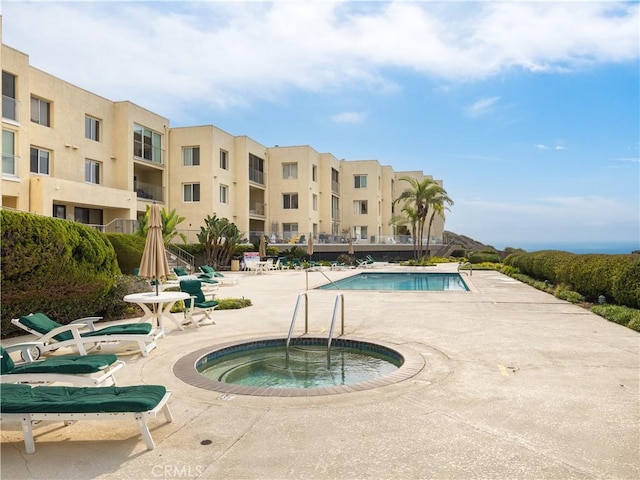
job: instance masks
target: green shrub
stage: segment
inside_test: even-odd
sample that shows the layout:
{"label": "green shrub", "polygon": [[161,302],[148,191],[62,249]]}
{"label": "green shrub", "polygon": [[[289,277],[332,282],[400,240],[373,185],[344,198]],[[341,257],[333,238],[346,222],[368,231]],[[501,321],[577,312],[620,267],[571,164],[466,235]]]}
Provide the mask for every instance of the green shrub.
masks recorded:
{"label": "green shrub", "polygon": [[575,304],[584,302],[584,296],[577,292],[569,290],[559,289],[555,293],[556,297],[563,300],[568,301]]}
{"label": "green shrub", "polygon": [[452,251],[450,256],[456,258],[464,258],[465,256],[465,250],[463,249],[456,249]]}
{"label": "green shrub", "polygon": [[104,234],[114,248],[116,254],[119,267],[122,272],[128,274],[133,274],[135,268],[139,267],[144,249],[146,238],[138,235],[115,233]]}
{"label": "green shrub", "polygon": [[630,328],[636,331],[640,331],[640,310],[617,305],[598,305],[591,308],[591,311],[596,314],[603,317],[608,320]]}
{"label": "green shrub", "polygon": [[501,265],[500,269],[499,270],[504,274],[509,276],[513,276],[515,274],[520,273],[518,268],[514,267],[510,265]]}
{"label": "green shrub", "polygon": [[640,256],[637,260],[631,263],[621,270],[620,274],[617,279],[613,281],[613,286],[611,290],[613,298],[616,303],[634,308],[640,308]]}
{"label": "green shrub", "polygon": [[473,264],[478,264],[487,262],[490,263],[500,263],[500,256],[496,253],[480,252],[478,253],[473,253],[469,256],[468,261]]}
{"label": "green shrub", "polygon": [[120,274],[114,249],[106,237],[96,230],[79,223],[21,212],[2,210],[0,216],[2,303],[2,336],[19,331],[9,322],[13,318],[33,312],[42,312],[63,324],[83,316],[94,315],[96,311],[103,310],[110,301],[108,294],[114,284],[116,274]]}
{"label": "green shrub", "polygon": [[239,309],[247,307],[252,306],[252,303],[250,299],[240,298],[217,298],[218,304],[217,310],[226,310]]}

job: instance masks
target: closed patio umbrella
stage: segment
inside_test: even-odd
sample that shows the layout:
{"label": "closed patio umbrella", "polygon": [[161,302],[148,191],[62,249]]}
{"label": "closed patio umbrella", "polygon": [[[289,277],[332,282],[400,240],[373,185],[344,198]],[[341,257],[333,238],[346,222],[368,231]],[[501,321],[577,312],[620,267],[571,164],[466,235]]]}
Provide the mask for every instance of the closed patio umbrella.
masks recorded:
{"label": "closed patio umbrella", "polygon": [[307,252],[310,257],[312,256],[314,252],[314,247],[312,234],[308,236],[307,247]]}
{"label": "closed patio umbrella", "polygon": [[353,240],[351,236],[349,236],[348,243],[348,254],[350,255],[354,255],[354,251]]}
{"label": "closed patio umbrella", "polygon": [[260,240],[259,249],[259,253],[260,259],[266,257],[266,244],[265,235],[261,235]]}
{"label": "closed patio umbrella", "polygon": [[158,286],[160,279],[166,278],[169,274],[169,269],[162,232],[162,222],[159,208],[157,204],[153,204],[149,212],[148,228],[145,245],[139,270],[139,276],[149,279],[154,279],[156,288],[156,295],[158,295]]}

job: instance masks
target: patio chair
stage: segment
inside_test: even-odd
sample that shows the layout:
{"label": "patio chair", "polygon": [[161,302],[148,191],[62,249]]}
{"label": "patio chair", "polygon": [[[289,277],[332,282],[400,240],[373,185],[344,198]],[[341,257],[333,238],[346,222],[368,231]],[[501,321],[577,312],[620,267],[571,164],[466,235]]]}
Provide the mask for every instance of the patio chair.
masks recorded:
{"label": "patio chair", "polygon": [[136,420],[148,450],[156,448],[147,424],[147,418],[154,418],[162,411],[167,422],[172,422],[172,416],[167,402],[171,393],[162,385],[143,385],[120,387],[115,386],[103,387],[32,386],[21,384],[5,384],[0,390],[0,418],[4,421],[21,421],[27,455],[35,453],[35,441],[33,433],[33,424],[44,421],[62,421],[67,425],[78,420],[117,420],[128,417]]}
{"label": "patio chair", "polygon": [[[82,355],[86,355],[88,349],[99,348],[103,344],[137,344],[142,356],[148,356],[149,352],[156,347],[156,340],[163,333],[155,331],[149,323],[129,323],[115,325],[96,330],[94,324],[103,317],[87,317],[76,320],[66,325],[59,324],[42,313],[33,313],[10,321],[16,326],[38,337],[38,345],[31,350],[38,353],[33,355],[33,359],[38,359],[41,353],[45,353],[63,347],[73,347]],[[80,331],[85,329],[89,331]]]}
{"label": "patio chair", "polygon": [[46,384],[55,383],[66,383],[76,386],[103,386],[116,385],[115,373],[126,364],[118,360],[116,356],[111,354],[85,355],[62,355],[36,361],[32,360],[19,363],[15,363],[10,353],[20,351],[23,357],[31,358],[30,351],[37,344],[18,344],[5,347],[0,346],[0,383],[41,383]]}
{"label": "patio chair", "polygon": [[[214,294],[208,293],[208,295],[204,294],[200,280],[184,280],[180,282],[180,290],[189,294],[190,298],[184,300],[185,306],[185,323],[191,323],[198,327],[207,319],[212,324],[216,324],[211,317],[211,313],[218,306],[218,302],[214,298]],[[195,316],[198,315],[202,318],[196,321]]]}

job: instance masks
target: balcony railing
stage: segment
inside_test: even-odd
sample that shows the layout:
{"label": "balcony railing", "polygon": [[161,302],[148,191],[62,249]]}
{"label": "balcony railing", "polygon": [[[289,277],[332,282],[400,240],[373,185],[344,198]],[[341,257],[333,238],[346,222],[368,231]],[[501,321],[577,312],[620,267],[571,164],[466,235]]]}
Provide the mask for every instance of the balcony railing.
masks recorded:
{"label": "balcony railing", "polygon": [[249,172],[249,180],[256,183],[263,185],[264,185],[264,172],[256,169],[251,169],[250,167]]}
{"label": "balcony railing", "polygon": [[253,204],[253,208],[250,208],[249,212],[250,214],[264,216],[265,214],[265,204],[260,202],[256,202]]}
{"label": "balcony railing", "polygon": [[2,118],[18,122],[18,102],[16,99],[2,95]]}
{"label": "balcony railing", "polygon": [[339,194],[340,192],[340,186],[339,182],[335,181],[332,181],[331,185],[332,193]]}
{"label": "balcony railing", "polygon": [[164,201],[164,188],[160,186],[139,181],[135,181],[134,184],[134,189],[136,193],[138,198],[151,201]]}
{"label": "balcony railing", "polygon": [[5,176],[18,177],[19,173],[18,169],[19,163],[18,161],[19,157],[15,155],[3,154],[2,157],[2,175]]}

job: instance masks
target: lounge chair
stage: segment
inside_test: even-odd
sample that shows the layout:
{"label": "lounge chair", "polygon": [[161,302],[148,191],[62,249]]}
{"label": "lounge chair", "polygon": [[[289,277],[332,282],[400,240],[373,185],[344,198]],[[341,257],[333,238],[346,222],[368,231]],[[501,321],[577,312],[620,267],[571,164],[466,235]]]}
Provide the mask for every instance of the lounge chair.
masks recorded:
{"label": "lounge chair", "polygon": [[[191,323],[198,327],[207,319],[214,325],[215,323],[211,317],[211,313],[218,306],[218,302],[214,298],[214,294],[205,295],[202,289],[201,281],[197,280],[184,280],[180,282],[180,290],[189,294],[190,298],[184,300],[185,306],[185,323]],[[194,317],[199,314],[201,319],[197,321]],[[210,299],[206,299],[208,295]]]}
{"label": "lounge chair", "polygon": [[[103,317],[87,317],[76,320],[66,325],[62,325],[52,320],[43,313],[35,313],[10,320],[13,324],[37,336],[39,344],[35,349],[39,350],[38,355],[34,355],[34,359],[38,358],[39,354],[55,350],[62,347],[73,347],[82,355],[86,355],[87,350],[105,343],[128,344],[137,344],[139,349],[143,356],[147,356],[152,349],[156,347],[156,340],[163,332],[156,332],[149,323],[129,323],[115,325],[96,330],[94,324]],[[80,331],[86,328],[90,331]]]}
{"label": "lounge chair", "polygon": [[211,277],[205,276],[202,274],[190,274],[182,267],[174,267],[174,272],[178,278],[178,281],[189,280],[199,280],[210,285],[210,288],[217,288],[220,282],[216,279]]}
{"label": "lounge chair", "polygon": [[56,382],[61,383],[68,383],[75,386],[102,386],[117,385],[114,373],[124,367],[125,363],[118,360],[116,356],[111,354],[85,355],[61,355],[48,358],[44,360],[15,363],[10,354],[17,351],[22,352],[22,357],[30,358],[30,350],[37,344],[16,344],[5,348],[0,345],[0,383],[42,383],[47,384]]}
{"label": "lounge chair", "polygon": [[239,279],[236,277],[230,277],[223,274],[217,271],[212,267],[208,265],[203,265],[199,267],[199,268],[202,273],[197,277],[200,279],[211,279],[215,280],[219,282],[223,285],[234,285],[239,283]]}
{"label": "lounge chair", "polygon": [[164,386],[154,385],[96,387],[32,386],[21,384],[4,384],[0,390],[0,418],[4,421],[21,421],[27,455],[35,453],[35,442],[33,432],[33,423],[44,421],[62,421],[68,424],[78,420],[115,420],[128,417],[136,420],[148,450],[156,448],[146,422],[148,418],[155,418],[161,410],[164,414],[167,422],[172,422],[172,416],[167,403],[170,395]]}

